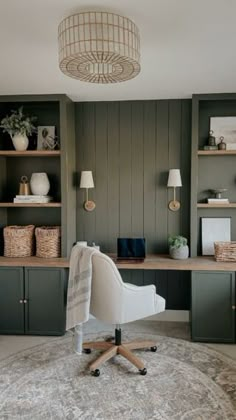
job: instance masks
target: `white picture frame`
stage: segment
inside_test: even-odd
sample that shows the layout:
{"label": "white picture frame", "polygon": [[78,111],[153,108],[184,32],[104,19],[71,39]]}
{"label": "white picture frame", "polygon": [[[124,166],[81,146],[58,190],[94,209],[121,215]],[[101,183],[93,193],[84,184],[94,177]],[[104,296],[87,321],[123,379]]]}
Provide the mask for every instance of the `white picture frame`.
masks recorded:
{"label": "white picture frame", "polygon": [[215,255],[214,246],[214,242],[221,241],[231,241],[231,217],[201,217],[201,225],[202,247],[202,255]]}
{"label": "white picture frame", "polygon": [[37,150],[54,150],[55,148],[56,143],[55,142],[55,126],[38,126],[37,146]]}
{"label": "white picture frame", "polygon": [[227,149],[227,144],[236,144],[236,117],[234,116],[229,116],[225,117],[210,117],[210,131],[214,132],[213,133],[212,135],[216,140],[216,144],[220,144],[220,137],[224,137],[224,140],[222,140],[226,143],[226,147]]}

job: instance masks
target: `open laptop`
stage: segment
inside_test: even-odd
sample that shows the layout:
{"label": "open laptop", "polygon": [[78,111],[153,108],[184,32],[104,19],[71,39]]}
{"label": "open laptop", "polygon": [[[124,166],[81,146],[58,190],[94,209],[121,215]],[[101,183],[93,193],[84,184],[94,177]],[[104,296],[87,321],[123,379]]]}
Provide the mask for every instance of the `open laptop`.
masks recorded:
{"label": "open laptop", "polygon": [[146,254],[146,247],[145,238],[118,238],[117,241],[117,259],[118,261],[131,262],[131,261],[136,262],[143,262],[145,258]]}

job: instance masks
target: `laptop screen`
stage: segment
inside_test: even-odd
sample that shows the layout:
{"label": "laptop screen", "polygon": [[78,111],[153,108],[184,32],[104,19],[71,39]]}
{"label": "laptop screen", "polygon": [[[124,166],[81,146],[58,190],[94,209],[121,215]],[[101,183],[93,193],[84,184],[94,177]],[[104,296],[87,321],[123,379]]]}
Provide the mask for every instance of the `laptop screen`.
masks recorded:
{"label": "laptop screen", "polygon": [[117,241],[117,256],[118,258],[129,259],[139,258],[144,259],[146,255],[145,242],[145,238],[118,238]]}

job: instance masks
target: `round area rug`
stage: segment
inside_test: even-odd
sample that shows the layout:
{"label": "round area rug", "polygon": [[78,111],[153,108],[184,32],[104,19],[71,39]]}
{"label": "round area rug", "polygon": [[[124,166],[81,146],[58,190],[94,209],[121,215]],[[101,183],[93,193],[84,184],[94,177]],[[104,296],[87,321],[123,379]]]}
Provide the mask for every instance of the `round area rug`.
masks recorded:
{"label": "round area rug", "polygon": [[[147,420],[151,419],[166,420],[236,420],[236,362],[204,346],[179,339],[147,334],[128,333],[123,335],[124,340],[149,339],[157,341],[157,353],[146,350],[138,350],[134,353],[139,355],[145,363],[148,372],[146,376],[141,376],[136,368],[122,357],[117,356],[100,367],[101,377],[90,376],[87,366],[99,353],[94,351],[90,354],[77,355],[73,352],[71,335],[53,339],[45,344],[37,346],[0,361],[0,419],[43,420],[75,420]],[[103,333],[90,334],[85,338],[93,340],[107,335]]]}

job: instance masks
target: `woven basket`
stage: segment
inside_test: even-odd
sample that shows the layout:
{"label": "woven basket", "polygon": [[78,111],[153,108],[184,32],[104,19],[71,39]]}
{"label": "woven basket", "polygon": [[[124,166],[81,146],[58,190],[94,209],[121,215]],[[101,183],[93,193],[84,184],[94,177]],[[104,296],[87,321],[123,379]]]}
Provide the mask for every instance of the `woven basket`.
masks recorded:
{"label": "woven basket", "polygon": [[229,242],[216,242],[214,243],[215,253],[215,257],[216,261],[227,261],[232,262],[236,261],[236,241],[233,241]]}
{"label": "woven basket", "polygon": [[60,257],[60,244],[61,228],[58,226],[51,226],[53,227],[45,226],[41,226],[43,227],[38,227],[35,229],[36,239],[36,256],[38,257],[45,258],[49,258]]}
{"label": "woven basket", "polygon": [[33,255],[34,249],[34,231],[35,225],[22,226],[18,226],[14,225],[15,226],[6,226],[3,231],[4,239],[4,257],[29,257]]}

